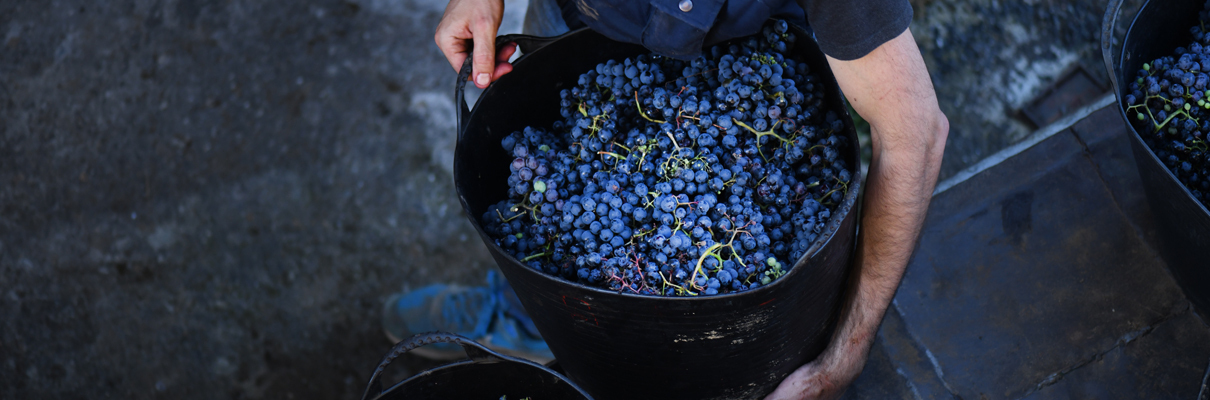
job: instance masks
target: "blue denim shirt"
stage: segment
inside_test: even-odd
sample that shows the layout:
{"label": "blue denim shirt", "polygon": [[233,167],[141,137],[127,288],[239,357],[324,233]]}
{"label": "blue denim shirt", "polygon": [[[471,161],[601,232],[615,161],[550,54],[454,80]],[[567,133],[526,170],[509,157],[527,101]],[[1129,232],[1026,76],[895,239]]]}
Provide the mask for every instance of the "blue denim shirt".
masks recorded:
{"label": "blue denim shirt", "polygon": [[564,7],[575,7],[575,13],[581,22],[611,39],[643,45],[652,51],[667,56],[687,60],[698,57],[704,47],[733,38],[756,33],[771,16],[796,21],[805,26],[805,17],[802,8],[793,0],[651,0],[647,1],[605,0],[568,0]]}

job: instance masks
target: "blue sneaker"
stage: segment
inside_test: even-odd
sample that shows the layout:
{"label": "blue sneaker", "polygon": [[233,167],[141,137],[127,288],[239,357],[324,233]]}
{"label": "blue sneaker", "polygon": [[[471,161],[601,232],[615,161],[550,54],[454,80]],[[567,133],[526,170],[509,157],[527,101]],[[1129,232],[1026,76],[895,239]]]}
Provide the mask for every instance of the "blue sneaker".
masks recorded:
{"label": "blue sneaker", "polygon": [[[540,363],[546,363],[554,358],[507,282],[493,271],[489,271],[487,279],[489,285],[482,287],[464,287],[456,285],[435,284],[412,291],[393,295],[385,302],[383,314],[383,328],[388,338],[395,343],[419,333],[437,331],[455,333],[471,338],[488,347],[505,354],[524,358]],[[447,360],[464,358],[465,354],[461,347],[451,342],[421,347],[411,352],[430,359]]]}

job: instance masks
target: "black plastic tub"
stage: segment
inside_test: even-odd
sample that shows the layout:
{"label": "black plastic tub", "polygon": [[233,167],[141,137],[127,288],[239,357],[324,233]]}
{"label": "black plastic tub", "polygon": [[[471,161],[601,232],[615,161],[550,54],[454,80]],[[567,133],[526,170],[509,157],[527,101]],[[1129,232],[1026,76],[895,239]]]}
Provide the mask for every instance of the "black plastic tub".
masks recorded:
{"label": "black plastic tub", "polygon": [[1166,0],[1145,2],[1136,15],[1120,45],[1120,54],[1116,54],[1114,43],[1118,14],[1123,0],[1112,0],[1104,20],[1102,31],[1102,51],[1107,70],[1112,81],[1120,115],[1130,128],[1130,140],[1136,164],[1153,214],[1158,226],[1161,242],[1158,249],[1180,287],[1195,306],[1203,312],[1210,311],[1210,213],[1169,170],[1146,144],[1128,117],[1122,99],[1129,91],[1129,85],[1142,64],[1163,56],[1171,55],[1175,48],[1187,45],[1194,40],[1188,29],[1198,24],[1198,14],[1205,2],[1198,0]]}
{"label": "black plastic tub", "polygon": [[[829,222],[825,234],[786,275],[769,285],[743,293],[695,298],[642,296],[612,292],[565,281],[525,267],[486,236],[478,219],[491,204],[506,198],[509,156],[500,146],[501,138],[530,124],[547,126],[558,118],[559,90],[573,86],[579,74],[607,60],[634,56],[648,52],[640,46],[615,42],[589,30],[578,30],[556,38],[537,38],[517,35],[498,38],[497,43],[517,42],[526,54],[515,62],[515,70],[486,89],[471,112],[462,100],[469,63],[457,80],[459,135],[455,157],[455,182],[465,211],[569,378],[597,399],[757,399],[772,391],[788,374],[823,351],[831,335],[844,281],[854,251],[861,177],[856,173],[846,197]],[[853,145],[842,155],[850,166],[860,165],[852,122],[843,105],[838,88],[822,53],[804,30],[794,27],[794,33],[800,38],[792,52],[794,59],[807,62],[826,89],[826,109],[834,111],[845,121],[845,134]]]}
{"label": "black plastic tub", "polygon": [[[502,355],[460,335],[434,332],[421,334],[400,342],[386,355],[372,374],[362,400],[426,400],[471,399],[494,400],[502,398],[513,399],[531,399],[592,400],[589,396],[573,383],[557,372],[545,366],[524,359]],[[409,351],[422,346],[436,343],[458,343],[467,352],[468,359],[426,370],[384,390],[380,382],[383,371],[396,359]]]}

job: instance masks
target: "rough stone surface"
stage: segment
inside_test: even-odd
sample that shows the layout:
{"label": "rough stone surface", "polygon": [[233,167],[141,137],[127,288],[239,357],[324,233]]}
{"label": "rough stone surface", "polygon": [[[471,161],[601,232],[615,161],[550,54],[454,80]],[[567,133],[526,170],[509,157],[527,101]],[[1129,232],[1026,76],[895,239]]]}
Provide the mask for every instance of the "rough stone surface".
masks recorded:
{"label": "rough stone surface", "polygon": [[449,173],[453,142],[450,67],[432,43],[431,34],[445,4],[414,1],[202,2],[201,0],[0,2],[0,244],[0,349],[0,387],[7,398],[209,398],[355,398],[388,345],[378,324],[381,302],[390,292],[435,282],[479,283],[492,262],[461,213]]}
{"label": "rough stone surface", "polygon": [[1079,65],[1092,73],[1093,79],[1108,83],[1099,48],[1099,33],[1106,2],[1098,0],[1049,0],[1027,1],[977,0],[930,0],[916,2],[914,20],[911,29],[929,67],[941,108],[952,124],[941,173],[943,179],[1026,137],[1034,128],[1013,116],[1036,96],[1042,93],[1066,71]]}
{"label": "rough stone surface", "polygon": [[1079,109],[1108,93],[1107,87],[1103,86],[1092,79],[1090,74],[1080,68],[1076,68],[1065,74],[1046,91],[1021,110],[1021,116],[1034,126],[1040,128],[1051,124]]}

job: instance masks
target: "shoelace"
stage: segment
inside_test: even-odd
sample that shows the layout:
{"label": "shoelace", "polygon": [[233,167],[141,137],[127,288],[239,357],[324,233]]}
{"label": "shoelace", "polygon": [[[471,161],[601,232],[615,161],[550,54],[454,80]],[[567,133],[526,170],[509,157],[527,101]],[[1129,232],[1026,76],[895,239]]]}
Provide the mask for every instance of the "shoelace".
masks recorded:
{"label": "shoelace", "polygon": [[494,271],[489,271],[488,280],[492,295],[498,307],[497,318],[509,318],[518,323],[524,332],[517,332],[517,336],[523,333],[526,336],[533,338],[540,338],[540,335],[532,319],[523,308],[508,299],[507,291],[511,289],[507,282],[501,277],[495,275]]}

